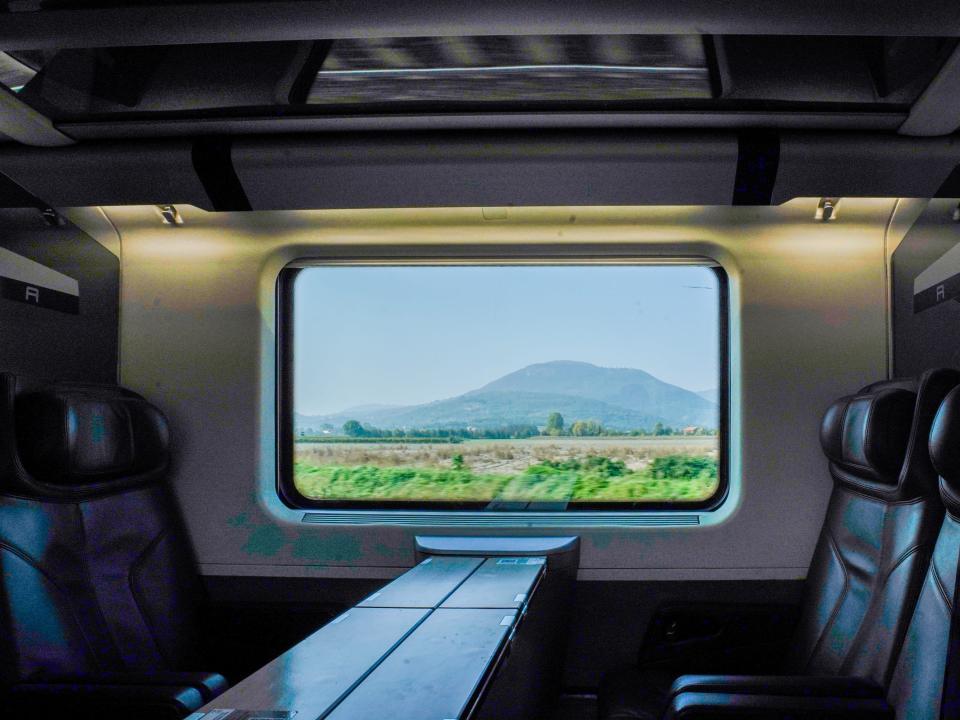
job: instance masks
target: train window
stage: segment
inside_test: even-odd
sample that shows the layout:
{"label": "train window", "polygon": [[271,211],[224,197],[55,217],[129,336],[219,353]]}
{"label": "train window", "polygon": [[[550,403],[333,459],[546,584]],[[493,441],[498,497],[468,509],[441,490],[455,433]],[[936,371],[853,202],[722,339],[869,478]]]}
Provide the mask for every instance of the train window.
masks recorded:
{"label": "train window", "polygon": [[562,103],[619,102],[658,99],[709,99],[714,97],[703,39],[698,36],[575,35],[565,36],[500,36],[466,37],[376,38],[333,41],[306,97],[309,105],[359,105],[393,103]]}
{"label": "train window", "polygon": [[640,509],[708,507],[720,501],[724,489],[726,281],[722,269],[705,264],[616,264],[535,265],[322,265],[285,271],[282,309],[281,493],[287,501],[302,507],[524,510]]}

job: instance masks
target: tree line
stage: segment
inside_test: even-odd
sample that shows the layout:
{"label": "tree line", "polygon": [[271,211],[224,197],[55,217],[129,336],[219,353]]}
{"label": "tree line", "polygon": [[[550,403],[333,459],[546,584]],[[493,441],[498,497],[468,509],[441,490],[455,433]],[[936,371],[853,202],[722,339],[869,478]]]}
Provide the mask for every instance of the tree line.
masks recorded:
{"label": "tree line", "polygon": [[349,420],[342,425],[342,433],[347,437],[366,438],[431,438],[448,439],[452,438],[467,439],[522,439],[540,435],[540,431],[536,425],[528,424],[512,424],[491,428],[425,428],[403,429],[385,429],[364,425],[356,420]]}
{"label": "tree line", "polygon": [[[685,435],[690,436],[713,436],[718,433],[715,429],[699,427],[676,428],[668,426],[661,422],[656,423],[652,429],[642,428],[630,430],[611,429],[594,420],[577,420],[568,426],[560,412],[551,412],[548,417],[545,426],[541,428],[533,424],[508,424],[496,427],[480,428],[422,428],[384,429],[364,424],[354,419],[346,421],[341,428],[342,435],[349,438],[368,439],[426,439],[435,438],[440,440],[493,439],[524,439],[538,436],[599,437],[632,437]],[[304,429],[299,432],[301,437],[312,435],[313,429]]]}
{"label": "tree line", "polygon": [[561,412],[552,412],[548,417],[547,422],[541,434],[552,436],[563,436],[586,437],[599,436],[622,437],[688,435],[703,436],[713,436],[718,433],[715,429],[693,426],[678,428],[668,426],[658,421],[652,429],[640,428],[627,431],[607,428],[597,421],[589,420],[577,420],[567,427]]}

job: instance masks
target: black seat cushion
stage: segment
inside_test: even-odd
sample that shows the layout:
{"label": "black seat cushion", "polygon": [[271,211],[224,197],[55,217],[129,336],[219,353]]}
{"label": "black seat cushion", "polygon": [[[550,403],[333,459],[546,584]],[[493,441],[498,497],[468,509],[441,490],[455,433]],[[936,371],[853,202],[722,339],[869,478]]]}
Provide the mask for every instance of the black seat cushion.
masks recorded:
{"label": "black seat cushion", "polygon": [[81,386],[28,393],[16,399],[17,446],[24,465],[35,479],[57,485],[87,485],[125,478],[133,478],[147,471],[164,468],[167,464],[169,435],[166,421],[160,411],[141,398],[127,393],[111,392]]}
{"label": "black seat cushion", "polygon": [[954,606],[957,565],[960,557],[960,387],[948,395],[939,409],[930,434],[930,455],[939,475],[941,496],[947,510],[901,650],[899,654],[888,692],[888,700],[897,710],[897,717],[913,720],[939,720],[952,611]]}
{"label": "black seat cushion", "polygon": [[[935,369],[918,379],[878,382],[834,403],[825,414],[821,429],[821,441],[835,485],[808,575],[805,597],[797,630],[781,666],[763,672],[821,675],[856,675],[883,686],[889,681],[944,513],[937,491],[937,475],[931,463],[926,442],[936,411],[946,394],[960,383],[960,372]],[[663,685],[661,672],[651,675],[635,668],[607,675],[600,690],[602,718],[659,717],[666,704],[670,681]],[[679,667],[670,680],[684,673]]]}
{"label": "black seat cushion", "polygon": [[[895,486],[906,455],[917,395],[903,387],[881,389],[842,398],[831,405],[824,415],[820,434],[821,444],[836,479],[862,489],[865,481]],[[875,491],[874,485],[866,486],[866,491]]]}
{"label": "black seat cushion", "polygon": [[[4,685],[98,685],[97,677],[111,676],[110,685],[151,684],[193,688],[206,700],[223,691],[227,681],[214,673],[186,673],[200,669],[196,645],[199,634],[198,614],[201,591],[192,553],[174,501],[165,483],[169,434],[164,416],[140,396],[113,386],[46,384],[0,374],[0,652],[5,660],[0,666]],[[137,683],[123,681],[123,675],[137,675]]]}
{"label": "black seat cushion", "polygon": [[960,383],[960,373],[946,368],[925,372],[915,383],[899,380],[872,384],[856,395],[836,402],[825,415],[820,436],[835,486],[806,581],[806,594],[798,626],[782,669],[789,673],[856,676],[887,686],[922,582],[943,516],[936,471],[930,460],[927,439],[942,398]]}
{"label": "black seat cushion", "polygon": [[960,520],[960,393],[955,390],[948,394],[938,410],[930,431],[929,447],[931,459],[939,475],[939,489],[942,500],[949,515],[955,519]]}

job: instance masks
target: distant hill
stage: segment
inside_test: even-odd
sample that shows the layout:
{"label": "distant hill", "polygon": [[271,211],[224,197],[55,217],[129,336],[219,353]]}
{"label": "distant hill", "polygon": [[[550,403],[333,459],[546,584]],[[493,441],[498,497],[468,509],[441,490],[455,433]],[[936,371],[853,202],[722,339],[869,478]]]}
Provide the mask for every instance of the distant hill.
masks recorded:
{"label": "distant hill", "polygon": [[698,426],[715,428],[717,424],[717,404],[693,392],[662,381],[642,370],[623,368],[606,368],[582,362],[554,361],[531,365],[504,376],[482,387],[459,396],[414,406],[363,406],[328,415],[295,417],[295,425],[299,428],[317,427],[327,424],[339,429],[346,420],[357,420],[363,424],[385,429],[402,428],[491,428],[514,424],[533,424],[543,427],[550,412],[561,412],[568,426],[577,420],[593,420],[616,430],[651,429],[659,422],[670,427]]}
{"label": "distant hill", "polygon": [[695,394],[711,402],[716,403],[718,402],[719,393],[719,389],[713,388],[715,389],[710,389],[695,391]]}

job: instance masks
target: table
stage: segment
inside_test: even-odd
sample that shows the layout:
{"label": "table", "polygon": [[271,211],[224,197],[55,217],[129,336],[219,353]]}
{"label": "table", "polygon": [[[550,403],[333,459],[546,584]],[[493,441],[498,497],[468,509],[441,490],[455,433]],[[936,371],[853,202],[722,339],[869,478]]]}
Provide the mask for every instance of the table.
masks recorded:
{"label": "table", "polygon": [[254,720],[260,718],[294,717],[277,711],[295,712],[295,720],[358,720],[385,715],[394,720],[453,720],[472,716],[511,641],[546,570],[545,557],[493,557],[431,556],[205,706],[188,720]]}

